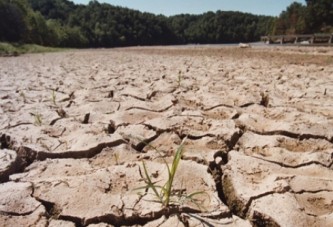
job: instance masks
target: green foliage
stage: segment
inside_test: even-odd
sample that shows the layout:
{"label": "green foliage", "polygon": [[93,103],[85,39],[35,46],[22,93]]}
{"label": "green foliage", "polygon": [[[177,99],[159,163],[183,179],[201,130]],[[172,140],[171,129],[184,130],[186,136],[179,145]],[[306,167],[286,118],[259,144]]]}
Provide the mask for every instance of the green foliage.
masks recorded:
{"label": "green foliage", "polygon": [[[184,150],[184,146],[185,138],[180,145],[175,153],[171,167],[171,169],[167,162],[163,157],[163,160],[168,172],[168,178],[166,182],[165,182],[163,186],[157,185],[158,182],[153,182],[151,178],[146,165],[144,161],[141,163],[143,164],[144,176],[143,178],[146,185],[135,190],[144,189],[149,190],[150,188],[157,199],[157,202],[161,203],[164,207],[168,207],[171,205],[177,205],[183,203],[184,201],[188,201],[196,205],[200,209],[201,207],[198,200],[194,197],[201,194],[205,194],[205,192],[203,191],[187,194],[183,192],[178,192],[178,193],[173,190],[173,185],[174,181],[180,161]],[[155,147],[154,149],[159,152]],[[142,175],[141,170],[140,173]]]}
{"label": "green foliage", "polygon": [[273,30],[273,34],[295,34],[318,33],[333,33],[333,4],[332,0],[306,0],[306,5],[295,2],[288,6],[286,10],[282,12],[275,22]]}
{"label": "green foliage", "polygon": [[23,99],[23,102],[26,103],[27,101],[26,97],[23,91],[22,92],[21,90],[20,95]]}
{"label": "green foliage", "polygon": [[276,18],[267,16],[260,16],[247,13],[218,11],[214,12],[209,12],[199,15],[182,14],[169,17],[142,12],[95,1],[90,1],[88,5],[77,5],[70,1],[66,0],[0,0],[0,41],[30,43],[49,46],[66,47],[108,47],[142,45],[159,45],[195,43],[202,44],[249,42],[258,41],[262,35],[275,34],[283,34],[333,32],[333,5],[331,0],[306,0],[306,6],[296,2],[292,4]]}
{"label": "green foliage", "polygon": [[178,85],[178,89],[181,85],[181,82],[183,78],[182,73],[180,70],[178,73],[177,83]]}
{"label": "green foliage", "polygon": [[307,8],[301,4],[296,2],[294,2],[289,7],[288,5],[287,10],[282,12],[277,20],[276,20],[274,28],[274,34],[303,34],[308,32],[308,28],[306,26],[305,20],[306,12]]}
{"label": "green foliage", "polygon": [[168,18],[173,29],[178,34],[178,38],[181,42],[188,43],[224,43],[247,42],[255,41],[259,40],[260,36],[269,33],[272,21],[270,17],[252,15],[252,14],[236,12],[229,12],[217,11],[216,13],[212,12],[208,12],[201,15],[193,15],[183,14]]}
{"label": "green foliage", "polygon": [[115,164],[117,165],[121,164],[119,162],[119,154],[118,153],[114,153],[113,156],[115,160]]}
{"label": "green foliage", "polygon": [[76,6],[73,2],[65,0],[28,0],[31,6],[34,11],[38,11],[43,15],[44,15],[46,19],[56,19],[61,21],[65,21],[68,16],[76,7]]}
{"label": "green foliage", "polygon": [[34,118],[34,124],[37,126],[41,126],[42,124],[42,115],[38,112],[37,112],[33,114]]}
{"label": "green foliage", "polygon": [[44,47],[39,45],[33,44],[21,44],[0,42],[0,56],[8,56],[6,55],[14,56],[26,53],[35,53],[52,52],[61,51],[65,49],[56,48]]}
{"label": "green foliage", "polygon": [[307,8],[307,14],[305,19],[309,29],[315,32],[333,32],[333,4],[332,0],[306,0]]}
{"label": "green foliage", "polygon": [[88,42],[87,40],[82,33],[79,27],[71,27],[67,25],[63,26],[62,26],[60,22],[56,20],[51,19],[47,21],[47,25],[49,28],[49,44],[50,46],[71,47],[85,47]]}
{"label": "green foliage", "polygon": [[6,43],[0,42],[0,56],[5,55],[12,55],[16,54],[14,55],[18,54],[17,49],[12,45],[8,43]]}
{"label": "green foliage", "polygon": [[56,94],[54,90],[52,90],[51,96],[51,100],[54,106],[57,106],[56,101]]}
{"label": "green foliage", "polygon": [[[272,22],[270,17],[266,17],[236,12],[210,12],[200,15],[190,15],[186,14],[170,17],[141,12],[94,1],[90,1],[88,5],[76,5],[72,2],[65,0],[0,0],[0,14],[3,19],[0,23],[0,30],[4,32],[0,40],[13,42],[18,41],[26,43],[33,43],[41,45],[67,47],[106,47],[140,45],[160,45],[194,43],[221,43],[258,41],[261,35],[267,34]],[[9,11],[13,13],[9,14],[1,13]],[[11,30],[12,25],[17,29]]]}
{"label": "green foliage", "polygon": [[27,29],[27,25],[26,24],[24,10],[23,12],[22,7],[14,2],[5,0],[0,0],[0,41],[10,41],[17,42],[22,40],[23,39]]}
{"label": "green foliage", "polygon": [[49,29],[48,28],[46,22],[44,18],[40,13],[36,12],[30,11],[27,17],[28,24],[27,29],[27,34],[26,41],[29,43],[33,43],[41,45],[49,45],[48,40]]}

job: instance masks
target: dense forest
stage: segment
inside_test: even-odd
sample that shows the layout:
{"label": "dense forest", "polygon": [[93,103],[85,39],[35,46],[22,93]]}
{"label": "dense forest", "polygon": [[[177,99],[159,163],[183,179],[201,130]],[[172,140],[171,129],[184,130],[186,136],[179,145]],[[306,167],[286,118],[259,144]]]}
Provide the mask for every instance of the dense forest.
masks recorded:
{"label": "dense forest", "polygon": [[225,12],[221,11],[209,12],[199,15],[182,14],[169,17],[142,12],[95,1],[91,1],[86,5],[75,4],[67,0],[0,0],[0,41],[23,43],[33,43],[47,46],[66,47],[107,47],[141,45],[158,45],[200,43],[229,43],[258,41],[261,35],[274,34],[282,34],[316,32],[331,32],[333,23],[333,9],[331,0],[306,0],[306,6],[298,3],[293,3],[278,17],[261,16],[238,12]]}
{"label": "dense forest", "polygon": [[275,34],[302,34],[325,33],[333,33],[333,0],[306,0],[306,5],[295,2],[288,6],[286,10],[282,12],[278,18],[276,19],[272,33]]}

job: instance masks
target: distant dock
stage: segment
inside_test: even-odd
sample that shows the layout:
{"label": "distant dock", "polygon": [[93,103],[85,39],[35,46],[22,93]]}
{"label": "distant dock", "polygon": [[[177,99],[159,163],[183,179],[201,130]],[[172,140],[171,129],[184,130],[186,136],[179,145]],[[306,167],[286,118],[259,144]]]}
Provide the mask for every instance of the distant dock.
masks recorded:
{"label": "distant dock", "polygon": [[261,37],[261,41],[265,42],[267,44],[286,44],[307,45],[315,45],[332,46],[333,38],[333,34],[307,34],[305,35],[275,35],[263,36]]}

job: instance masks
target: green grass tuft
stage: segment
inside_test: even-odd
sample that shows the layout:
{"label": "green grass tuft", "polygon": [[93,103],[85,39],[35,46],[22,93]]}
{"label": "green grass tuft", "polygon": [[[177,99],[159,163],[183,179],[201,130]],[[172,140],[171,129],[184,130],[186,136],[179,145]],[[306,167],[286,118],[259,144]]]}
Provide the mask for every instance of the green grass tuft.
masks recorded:
{"label": "green grass tuft", "polygon": [[51,96],[51,100],[54,106],[57,106],[56,99],[56,94],[54,90],[52,90]]}
{"label": "green grass tuft", "polygon": [[183,72],[179,71],[177,80],[178,88],[181,86],[182,79],[183,79],[182,73]]}
{"label": "green grass tuft", "polygon": [[[142,164],[144,172],[144,177],[140,169],[140,174],[143,179],[145,183],[145,186],[140,187],[135,190],[140,190],[145,189],[147,192],[150,188],[153,192],[157,200],[155,201],[161,203],[164,207],[168,207],[171,205],[178,205],[184,202],[188,201],[196,205],[200,210],[201,208],[200,203],[202,202],[198,200],[194,197],[201,194],[208,194],[203,191],[194,192],[194,193],[187,194],[181,190],[177,192],[173,189],[173,185],[175,177],[182,155],[184,151],[184,145],[186,138],[185,138],[180,145],[175,153],[171,167],[168,164],[164,157],[163,160],[167,168],[168,174],[168,178],[163,186],[157,185],[158,182],[153,182],[151,178],[148,170],[146,165],[144,161],[142,161]],[[160,153],[157,149],[153,147],[158,153]],[[148,145],[151,147],[153,146]]]}

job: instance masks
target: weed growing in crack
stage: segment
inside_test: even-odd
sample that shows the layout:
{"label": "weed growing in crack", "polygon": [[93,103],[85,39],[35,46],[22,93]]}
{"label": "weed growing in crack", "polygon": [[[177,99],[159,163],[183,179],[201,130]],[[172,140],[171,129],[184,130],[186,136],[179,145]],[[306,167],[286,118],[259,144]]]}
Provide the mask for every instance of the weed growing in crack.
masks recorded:
{"label": "weed growing in crack", "polygon": [[38,112],[35,113],[31,115],[35,116],[34,117],[34,124],[38,126],[41,126],[42,124],[42,115]]}
{"label": "weed growing in crack", "polygon": [[56,101],[56,95],[54,90],[52,90],[51,96],[51,100],[54,105],[57,106]]}
{"label": "weed growing in crack", "polygon": [[115,164],[118,165],[120,164],[119,159],[119,154],[118,153],[114,153],[113,156],[115,160]]}
{"label": "weed growing in crack", "polygon": [[26,103],[27,101],[26,97],[23,91],[22,92],[21,90],[20,95],[23,99],[23,102]]}
{"label": "weed growing in crack", "polygon": [[[195,196],[203,194],[208,194],[204,191],[200,191],[187,194],[186,190],[180,189],[182,190],[174,190],[174,181],[181,158],[184,151],[184,146],[185,138],[180,145],[177,150],[173,158],[172,166],[170,167],[165,158],[161,155],[168,172],[168,178],[166,182],[165,182],[163,186],[156,184],[159,182],[153,182],[150,174],[144,161],[142,162],[144,177],[140,168],[140,174],[143,179],[145,183],[145,186],[140,187],[134,190],[140,190],[145,189],[147,193],[150,188],[153,192],[153,193],[157,199],[155,202],[161,203],[166,208],[172,205],[180,205],[186,202],[190,202],[195,205],[201,210],[202,206],[199,205],[203,202],[195,198]],[[159,153],[161,153],[157,149],[150,145],[149,146],[151,147]]]}
{"label": "weed growing in crack", "polygon": [[182,72],[180,71],[179,71],[177,80],[178,88],[181,87],[181,82],[183,78],[182,76]]}

